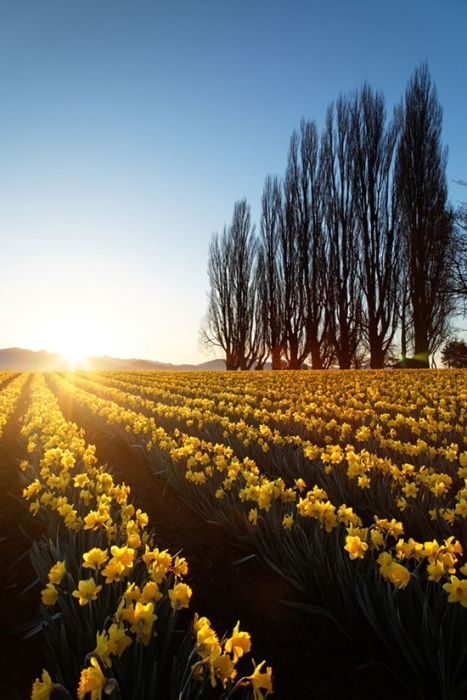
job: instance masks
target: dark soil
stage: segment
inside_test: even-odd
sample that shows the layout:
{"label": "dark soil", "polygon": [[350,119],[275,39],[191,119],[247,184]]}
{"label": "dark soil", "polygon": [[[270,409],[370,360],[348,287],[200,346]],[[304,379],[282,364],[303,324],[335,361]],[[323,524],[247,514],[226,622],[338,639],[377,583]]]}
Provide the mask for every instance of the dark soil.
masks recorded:
{"label": "dark soil", "polygon": [[[219,635],[231,631],[237,620],[252,637],[252,657],[273,667],[274,697],[278,700],[371,700],[404,700],[405,694],[382,665],[365,666],[357,651],[346,645],[333,624],[325,618],[302,613],[280,601],[295,599],[296,595],[286,582],[255,558],[244,559],[246,552],[235,547],[221,530],[205,522],[184,503],[178,495],[155,478],[142,458],[121,442],[100,431],[69,405],[62,407],[66,416],[86,428],[86,441],[96,444],[99,461],[109,466],[116,480],[130,485],[135,505],[148,513],[150,524],[155,530],[157,546],[168,549],[173,554],[181,551],[189,563],[189,573],[186,580],[193,589],[191,611],[207,616]],[[26,391],[17,414],[9,421],[0,440],[0,489],[2,496],[0,511],[0,600],[1,637],[0,668],[0,699],[24,700],[29,697],[32,682],[41,672],[44,662],[39,635],[25,641],[15,628],[30,621],[38,612],[41,586],[37,584],[22,596],[19,592],[34,580],[34,573],[26,555],[18,565],[11,564],[27,552],[30,543],[22,528],[36,537],[41,536],[21,500],[22,486],[19,476],[18,462],[25,456],[24,446],[19,440],[19,417],[27,401]]]}

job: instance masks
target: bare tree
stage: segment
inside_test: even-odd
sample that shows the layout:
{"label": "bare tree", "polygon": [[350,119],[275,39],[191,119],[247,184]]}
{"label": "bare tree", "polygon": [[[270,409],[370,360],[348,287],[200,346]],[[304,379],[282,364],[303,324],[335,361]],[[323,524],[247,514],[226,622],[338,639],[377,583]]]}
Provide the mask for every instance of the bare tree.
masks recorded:
{"label": "bare tree", "polygon": [[439,348],[450,332],[450,320],[460,298],[467,307],[467,207],[463,204],[455,214],[448,205],[446,177],[447,150],[441,146],[442,111],[426,64],[422,64],[413,74],[393,122],[387,124],[384,96],[367,84],[350,96],[341,96],[328,109],[324,131],[320,140],[315,122],[303,120],[291,137],[285,179],[267,177],[263,191],[260,233],[256,238],[245,199],[235,204],[231,226],[211,240],[208,269],[211,291],[202,334],[205,344],[223,347],[228,369],[262,367],[269,356],[275,369],[282,367],[284,357],[289,368],[300,368],[310,357],[312,368],[323,368],[336,361],[342,370],[367,364],[379,369],[391,357],[396,336],[400,341],[403,364],[411,350],[417,366],[429,366],[429,356]]}
{"label": "bare tree", "polygon": [[300,163],[297,169],[298,181],[298,208],[297,227],[300,267],[303,289],[303,303],[305,310],[306,349],[314,369],[322,369],[327,360],[327,326],[329,317],[326,306],[327,261],[326,237],[324,227],[323,201],[324,175],[321,161],[318,131],[315,122],[302,120],[300,130]]}
{"label": "bare tree", "polygon": [[[452,288],[455,299],[463,315],[467,315],[467,202],[462,202],[454,212],[455,228],[451,258],[450,262],[452,275]],[[467,183],[460,179],[457,183],[467,188]]]}
{"label": "bare tree", "polygon": [[266,362],[271,355],[270,336],[271,338],[267,300],[268,296],[267,285],[267,278],[266,259],[259,243],[258,246],[257,256],[254,277],[255,275],[255,290],[257,298],[255,306],[256,316],[254,325],[255,331],[255,342],[256,370],[263,370]]}
{"label": "bare tree", "polygon": [[394,123],[386,125],[385,99],[381,91],[374,92],[368,84],[364,84],[351,100],[351,158],[353,169],[352,190],[361,259],[359,271],[364,302],[362,313],[362,326],[370,356],[371,368],[382,368],[392,345],[398,324],[400,252],[399,240],[394,225],[394,203],[392,195],[391,176],[397,136],[397,131]]}
{"label": "bare tree", "polygon": [[441,146],[442,112],[435,87],[432,83],[427,64],[423,63],[414,73],[407,87],[404,100],[399,109],[401,136],[398,145],[395,172],[397,203],[400,215],[400,233],[403,243],[402,258],[406,267],[405,273],[409,289],[410,313],[413,334],[414,358],[420,366],[428,367],[430,354],[438,348],[448,333],[449,321],[453,306],[450,284],[449,253],[452,245],[453,231],[452,213],[447,204],[447,185],[446,178],[447,150]]}
{"label": "bare tree", "polygon": [[282,281],[286,354],[289,368],[293,369],[300,368],[307,358],[311,357],[313,368],[320,369],[324,366],[327,313],[325,299],[326,267],[326,249],[323,225],[323,209],[322,194],[323,184],[319,153],[319,137],[315,122],[302,120],[299,131],[294,131],[291,138],[286,173],[283,188],[283,211],[280,230],[280,266]]}
{"label": "bare tree", "polygon": [[308,353],[306,345],[305,312],[303,301],[303,282],[301,274],[301,265],[299,245],[297,232],[299,225],[299,185],[298,162],[299,140],[298,132],[294,131],[291,138],[286,172],[283,187],[283,209],[280,230],[280,247],[279,251],[280,259],[281,285],[284,313],[285,349],[289,369],[296,369],[300,368]]}
{"label": "bare tree", "polygon": [[282,202],[281,183],[277,177],[268,176],[265,181],[262,198],[262,208],[260,225],[258,263],[258,285],[261,301],[261,314],[265,345],[271,358],[273,369],[280,369],[285,343],[284,316],[281,274],[279,263],[280,231],[282,212]]}
{"label": "bare tree", "polygon": [[328,109],[322,147],[322,161],[325,183],[323,195],[324,217],[328,242],[328,259],[326,301],[329,318],[328,335],[335,352],[336,358],[341,369],[347,369],[355,365],[358,350],[361,343],[362,323],[362,293],[359,274],[359,262],[360,256],[355,205],[352,190],[353,184],[351,122],[351,114],[347,100],[341,96],[335,105],[331,104]]}
{"label": "bare tree", "polygon": [[208,274],[210,285],[208,308],[201,331],[203,344],[221,347],[226,354],[226,370],[250,369],[257,358],[260,341],[256,326],[258,301],[255,286],[255,269],[257,244],[251,220],[250,208],[245,199],[235,203],[232,222],[229,228],[224,227],[222,235],[213,234],[209,250],[208,267]]}
{"label": "bare tree", "polygon": [[202,323],[200,331],[200,342],[203,347],[219,347],[224,351],[226,358],[226,369],[230,370],[236,368],[235,327],[234,316],[230,301],[233,293],[229,267],[230,248],[231,248],[227,229],[224,227],[222,234],[214,233],[209,247],[208,260],[208,275],[210,286],[208,301],[208,308]]}
{"label": "bare tree", "polygon": [[[459,206],[455,212],[455,222],[463,231],[467,232],[467,202],[461,202]],[[455,183],[467,188],[467,182],[460,180],[456,181]]]}

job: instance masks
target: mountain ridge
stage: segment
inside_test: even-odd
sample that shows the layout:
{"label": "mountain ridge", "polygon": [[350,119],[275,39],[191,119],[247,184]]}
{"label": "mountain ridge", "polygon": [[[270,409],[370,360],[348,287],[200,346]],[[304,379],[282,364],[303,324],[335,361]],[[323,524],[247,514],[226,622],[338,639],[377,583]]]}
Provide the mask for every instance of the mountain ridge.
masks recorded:
{"label": "mountain ridge", "polygon": [[82,370],[107,370],[111,369],[128,370],[140,370],[181,371],[204,370],[216,371],[225,370],[225,361],[220,359],[213,360],[198,364],[174,364],[136,358],[125,359],[108,356],[91,356],[85,357],[80,361],[73,363],[67,358],[59,353],[42,350],[38,351],[15,347],[0,349],[0,370],[25,371],[45,371],[77,369]]}

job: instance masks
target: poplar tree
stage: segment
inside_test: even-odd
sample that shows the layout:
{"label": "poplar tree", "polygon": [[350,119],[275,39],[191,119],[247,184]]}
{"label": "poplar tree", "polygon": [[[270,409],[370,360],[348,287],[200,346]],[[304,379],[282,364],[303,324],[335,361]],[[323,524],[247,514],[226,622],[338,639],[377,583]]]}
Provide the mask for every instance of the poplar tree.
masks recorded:
{"label": "poplar tree", "polygon": [[355,209],[360,261],[359,271],[363,300],[362,329],[370,355],[371,368],[381,368],[385,365],[398,325],[400,246],[395,227],[394,199],[392,189],[392,168],[394,160],[397,132],[394,123],[386,124],[386,113],[384,96],[381,92],[372,90],[368,84],[364,84],[351,101],[351,127],[352,197]]}
{"label": "poplar tree", "polygon": [[210,288],[207,311],[201,331],[202,344],[221,347],[225,353],[227,370],[250,369],[257,358],[262,339],[260,330],[257,326],[258,300],[255,283],[257,277],[255,272],[257,245],[254,226],[251,222],[250,208],[245,199],[235,202],[231,225],[224,228],[222,234],[214,233],[210,244],[208,262],[208,273]]}
{"label": "poplar tree", "polygon": [[326,302],[328,313],[328,336],[340,369],[348,369],[358,364],[358,357],[362,339],[362,292],[359,272],[360,256],[355,203],[353,197],[352,138],[351,114],[347,98],[341,96],[335,105],[331,104],[328,109],[322,147],[322,162],[324,182],[323,195],[323,212],[327,241],[327,248]]}
{"label": "poplar tree", "polygon": [[260,297],[262,325],[265,345],[271,359],[272,369],[276,370],[280,369],[285,346],[284,307],[283,287],[279,259],[281,221],[282,217],[282,195],[280,178],[268,176],[265,181],[263,190],[258,253],[258,286]]}
{"label": "poplar tree", "polygon": [[441,144],[442,120],[442,109],[426,63],[415,70],[408,84],[404,99],[399,108],[399,116],[401,133],[397,151],[395,171],[395,183],[404,268],[404,275],[408,291],[408,319],[404,319],[404,326],[410,328],[413,341],[414,360],[419,367],[429,367],[429,355],[436,350],[448,333],[449,319],[453,309],[453,303],[450,286],[450,253],[453,241],[453,217],[447,202],[448,194],[446,175],[447,149]]}

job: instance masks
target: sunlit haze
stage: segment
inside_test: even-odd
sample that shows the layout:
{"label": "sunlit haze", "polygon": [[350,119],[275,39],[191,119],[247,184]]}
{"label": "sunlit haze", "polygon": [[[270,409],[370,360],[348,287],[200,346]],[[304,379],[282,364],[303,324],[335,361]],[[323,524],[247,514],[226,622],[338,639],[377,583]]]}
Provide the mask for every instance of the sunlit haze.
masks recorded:
{"label": "sunlit haze", "polygon": [[328,103],[366,81],[384,93],[389,114],[402,97],[413,71],[426,59],[444,111],[443,142],[449,147],[448,178],[452,203],[467,198],[467,190],[453,181],[467,179],[467,3],[463,0],[395,0],[389,3],[362,0],[291,0],[275,3],[268,0],[166,0],[5,0],[0,9],[0,80],[2,107],[0,113],[0,348],[17,347],[62,352],[71,357],[103,354],[176,363],[199,363],[222,355],[203,355],[198,347],[198,329],[206,309],[208,248],[212,233],[230,222],[235,201],[246,197],[258,228],[264,177],[284,173],[290,137],[302,118],[315,119],[321,130]]}

